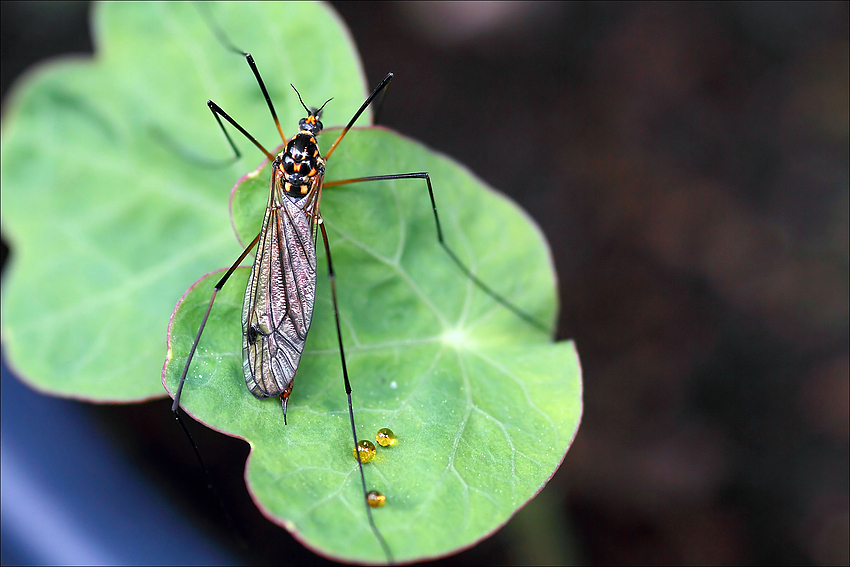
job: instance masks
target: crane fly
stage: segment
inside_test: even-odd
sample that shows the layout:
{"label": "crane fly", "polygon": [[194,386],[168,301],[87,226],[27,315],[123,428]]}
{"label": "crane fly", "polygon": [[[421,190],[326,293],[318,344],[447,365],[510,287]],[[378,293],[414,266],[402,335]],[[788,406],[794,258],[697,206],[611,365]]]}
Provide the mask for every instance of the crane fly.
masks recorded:
{"label": "crane fly", "polygon": [[[223,118],[263,152],[273,164],[268,199],[261,230],[215,286],[180,378],[172,406],[172,411],[183,429],[188,432],[179,417],[179,402],[191,363],[218,292],[255,246],[257,251],[246,288],[242,312],[242,365],[247,389],[258,399],[279,396],[286,424],[287,405],[312,320],[316,290],[316,242],[320,231],[325,247],[338,340],[354,446],[357,442],[350,383],[346,366],[336,296],[335,279],[327,235],[320,212],[322,187],[369,180],[419,178],[428,174],[403,174],[353,179],[324,183],[325,163],[359,117],[390,84],[394,74],[388,73],[357,111],[324,156],[320,152],[316,138],[322,131],[321,112],[330,99],[318,108],[307,108],[297,90],[292,86],[307,114],[299,123],[299,131],[289,139],[285,137],[271,99],[252,56],[242,51],[262,91],[275,124],[285,144],[283,150],[275,156],[270,152],[213,101],[207,101],[208,106],[237,156],[239,152],[222,123]],[[389,548],[374,522],[367,490],[360,453],[355,451],[369,524],[390,562],[393,558]]]}
{"label": "crane fly", "polygon": [[257,253],[246,288],[242,314],[243,343],[242,350],[243,369],[247,388],[257,398],[280,396],[285,424],[287,403],[312,319],[316,286],[316,227],[322,225],[319,209],[325,161],[320,154],[315,136],[321,134],[322,124],[319,119],[324,105],[318,109],[307,110],[308,114],[299,124],[299,132],[288,141],[284,150],[274,158],[269,196],[261,230],[257,238]]}
{"label": "crane fly", "polygon": [[[307,108],[296,88],[292,87],[307,115],[300,120],[298,133],[286,139],[267,89],[252,56],[225,41],[229,49],[244,56],[256,79],[284,145],[283,150],[275,156],[211,99],[207,104],[238,159],[240,154],[224,125],[222,118],[254,144],[272,163],[269,193],[261,229],[215,286],[181,374],[172,405],[172,411],[186,434],[191,438],[179,415],[180,397],[196,350],[217,294],[255,246],[257,250],[246,288],[242,311],[242,368],[247,389],[257,398],[279,397],[285,424],[288,402],[311,324],[315,301],[317,263],[316,244],[320,232],[327,259],[330,288],[350,424],[368,522],[388,561],[392,563],[393,557],[389,547],[374,522],[371,507],[381,507],[386,500],[383,494],[367,490],[354,417],[351,389],[345,357],[331,252],[320,209],[323,188],[353,183],[408,179],[420,179],[426,182],[433,212],[438,243],[463,273],[478,287],[517,316],[546,333],[546,327],[499,295],[478,278],[445,243],[429,174],[425,172],[380,175],[325,182],[325,166],[340,142],[365,110],[385,93],[394,75],[389,72],[362,104],[324,155],[320,152],[317,140],[323,129],[320,114],[331,98],[318,108]],[[203,466],[197,447],[191,442],[196,455]]]}

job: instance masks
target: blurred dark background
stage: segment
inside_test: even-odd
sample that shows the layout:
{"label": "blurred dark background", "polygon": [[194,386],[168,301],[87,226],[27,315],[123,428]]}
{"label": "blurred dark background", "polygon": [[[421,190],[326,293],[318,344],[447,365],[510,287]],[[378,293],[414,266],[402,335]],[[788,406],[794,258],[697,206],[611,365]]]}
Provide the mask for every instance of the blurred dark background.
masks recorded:
{"label": "blurred dark background", "polygon": [[[561,311],[559,337],[576,340],[584,369],[585,415],[575,443],[544,493],[497,535],[452,559],[451,563],[722,564],[849,564],[850,450],[849,259],[848,76],[848,3],[601,4],[515,3],[433,4],[336,2],[359,47],[370,84],[389,71],[397,73],[380,122],[453,157],[520,203],[539,223],[551,244],[560,280]],[[49,399],[51,416],[67,410],[105,431],[118,461],[160,484],[172,507],[192,518],[200,532],[221,543],[231,534],[198,476],[195,462],[164,401],[130,406],[95,406]],[[2,92],[31,63],[56,54],[91,52],[86,5],[2,2]],[[195,426],[194,431],[225,504],[250,543],[250,561],[273,563],[320,561],[254,510],[241,479],[247,445]],[[4,470],[3,563],[34,561],[26,550],[9,550],[8,484]],[[39,397],[4,377],[3,394],[20,390],[23,405]],[[13,434],[4,402],[3,446]]]}

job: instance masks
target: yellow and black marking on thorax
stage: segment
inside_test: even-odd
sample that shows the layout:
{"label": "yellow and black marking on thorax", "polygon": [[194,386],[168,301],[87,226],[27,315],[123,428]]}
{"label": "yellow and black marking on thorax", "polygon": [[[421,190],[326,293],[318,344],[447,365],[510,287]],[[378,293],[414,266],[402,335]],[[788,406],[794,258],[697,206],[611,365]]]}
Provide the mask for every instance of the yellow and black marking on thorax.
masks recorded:
{"label": "yellow and black marking on thorax", "polygon": [[292,197],[297,198],[306,196],[318,178],[324,175],[325,162],[320,153],[316,137],[321,133],[323,126],[318,117],[322,109],[311,109],[310,114],[299,122],[299,132],[289,139],[284,150],[276,158],[274,164],[274,172],[283,191]]}

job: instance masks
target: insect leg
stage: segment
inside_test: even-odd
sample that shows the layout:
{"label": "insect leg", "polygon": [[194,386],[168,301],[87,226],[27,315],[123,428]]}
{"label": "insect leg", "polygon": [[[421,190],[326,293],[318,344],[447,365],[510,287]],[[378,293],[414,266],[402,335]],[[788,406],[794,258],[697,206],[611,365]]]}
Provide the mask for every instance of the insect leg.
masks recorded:
{"label": "insect leg", "polygon": [[[348,407],[351,426],[354,444],[355,449],[358,441],[356,431],[350,386],[345,359],[335,284],[335,274],[333,269],[327,233],[321,218],[317,221],[321,231],[327,258],[330,287],[334,313],[339,345],[341,363],[346,393],[348,400]],[[364,503],[371,528],[387,556],[388,563],[393,563],[393,557],[388,545],[374,523],[372,512],[367,500],[367,491],[360,451],[355,450],[359,469],[364,497]]]}
{"label": "insect leg", "polygon": [[216,295],[243,260],[258,242],[260,235],[259,233],[237,259],[215,286],[207,308],[192,346],[178,384],[171,409],[176,420],[188,439],[206,480],[207,487],[213,496],[225,520],[236,532],[244,543],[245,535],[241,527],[235,524],[223,503],[210,478],[209,471],[191,434],[180,416],[179,403],[186,377],[199,342],[213,305]]}
{"label": "insect leg", "polygon": [[247,255],[259,241],[260,235],[259,233],[240,255],[237,259],[215,286],[207,308],[192,346],[179,381],[172,406],[172,410],[179,421],[178,408],[179,410],[179,402],[187,374],[192,360],[208,318],[217,293],[224,285],[235,270],[241,263]]}
{"label": "insect leg", "polygon": [[[386,95],[388,91],[393,73],[388,73],[389,80],[385,77],[386,83],[380,91],[377,99],[372,103],[374,104],[373,111],[373,125],[378,124]],[[382,86],[379,83],[379,88]]]}
{"label": "insect leg", "polygon": [[[212,113],[234,154],[232,158],[222,161],[211,160],[207,158],[196,156],[190,151],[180,146],[161,128],[156,126],[150,128],[151,135],[159,142],[183,157],[188,161],[199,164],[204,167],[220,168],[230,166],[243,156],[224,126],[221,117],[225,119],[266,155],[270,162],[275,158],[269,151],[213,101],[208,99],[207,105]],[[250,54],[246,54],[262,89],[279,130],[283,136],[276,114]]]}
{"label": "insect leg", "polygon": [[223,117],[259,149],[263,152],[270,161],[274,161],[274,156],[248,132],[224,111],[212,100],[208,100],[207,104],[232,148],[235,154],[235,160],[242,156],[232,139],[224,127],[220,117]]}
{"label": "insect leg", "polygon": [[[218,24],[213,17],[207,5],[199,3],[196,7],[206,21],[216,38],[227,50],[245,57],[247,62],[255,76],[266,101],[273,119],[284,143],[287,141],[274,108],[273,104],[253,58],[251,54],[239,48],[229,39],[224,31]],[[233,145],[231,140],[231,145],[238,155],[240,154]],[[245,132],[239,128],[244,134]]]}
{"label": "insect leg", "polygon": [[359,117],[378,95],[382,95],[379,104],[379,108],[382,104],[383,100],[383,95],[393,78],[393,73],[388,73],[382,81],[378,85],[364,102],[325,154],[323,158],[327,161],[337,146]]}
{"label": "insect leg", "polygon": [[[220,117],[223,117],[236,128],[264,153],[270,160],[274,159],[271,153],[267,150],[252,136],[214,102],[208,99],[207,104],[211,111],[233,152],[233,157],[222,160],[212,160],[204,156],[197,155],[189,149],[183,147],[173,139],[165,130],[158,126],[149,126],[149,132],[155,140],[173,152],[179,155],[189,162],[205,168],[222,168],[229,167],[243,156],[223,124]],[[266,94],[273,115],[277,121],[270,100]],[[265,87],[261,84],[265,94]]]}
{"label": "insect leg", "polygon": [[544,333],[551,334],[551,329],[538,321],[530,315],[513,304],[499,294],[486,284],[469,269],[446,243],[443,234],[430,177],[428,171],[411,173],[371,176],[334,181],[324,182],[324,188],[354,183],[370,181],[381,181],[405,179],[424,179],[426,182],[434,216],[438,242],[443,249],[457,266],[472,282],[489,296],[519,317]]}
{"label": "insect leg", "polygon": [[[250,141],[263,152],[270,161],[275,157],[251,135],[212,100],[208,100],[207,105],[212,113],[234,154],[231,158],[224,160],[211,160],[203,156],[196,155],[173,140],[162,128],[155,126],[149,128],[151,135],[159,142],[191,163],[197,164],[203,167],[221,168],[230,166],[243,156],[224,126],[221,117],[223,117],[246,137]],[[274,111],[272,107],[273,116]]]}

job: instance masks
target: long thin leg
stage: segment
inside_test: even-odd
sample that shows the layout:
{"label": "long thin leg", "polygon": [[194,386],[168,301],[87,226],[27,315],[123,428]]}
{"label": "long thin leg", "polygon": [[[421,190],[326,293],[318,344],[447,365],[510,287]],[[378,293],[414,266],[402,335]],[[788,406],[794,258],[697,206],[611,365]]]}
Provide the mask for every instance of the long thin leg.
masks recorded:
{"label": "long thin leg", "polygon": [[367,491],[360,451],[356,449],[358,441],[356,431],[352,401],[351,390],[345,359],[335,284],[335,274],[333,269],[329,244],[327,233],[321,218],[317,220],[321,231],[327,258],[330,287],[338,339],[340,355],[345,388],[348,400],[348,407],[351,427],[356,455],[360,474],[365,506],[370,526],[382,547],[387,557],[389,563],[393,563],[393,557],[388,545],[374,523],[371,509],[366,498]]}
{"label": "long thin leg", "polygon": [[[386,97],[390,84],[392,76],[390,79],[384,87],[380,92],[379,96],[373,102],[373,125],[379,124],[379,121],[383,107],[384,101]],[[392,73],[388,74],[392,75]]]}
{"label": "long thin leg", "polygon": [[258,234],[218,282],[215,286],[207,308],[185,364],[174,398],[171,409],[176,420],[189,441],[198,462],[203,472],[207,487],[213,496],[223,516],[227,522],[239,535],[240,542],[245,546],[245,536],[243,530],[235,524],[223,503],[212,482],[209,472],[197,446],[187,427],[180,416],[179,403],[187,374],[213,305],[216,295],[243,260],[258,242],[260,234]]}
{"label": "long thin leg", "polygon": [[244,56],[255,76],[266,101],[273,119],[284,143],[287,141],[274,108],[273,104],[253,58],[251,54],[241,49],[234,44],[215,20],[209,10],[208,6],[204,4],[198,4],[196,7],[207,22],[216,38],[225,48],[234,53]]}
{"label": "long thin leg", "polygon": [[463,273],[477,286],[495,300],[520,318],[546,334],[550,334],[551,330],[544,325],[500,295],[476,276],[460,259],[445,241],[438,213],[430,177],[428,172],[411,173],[371,176],[334,181],[324,183],[324,188],[368,181],[380,181],[404,179],[422,179],[426,181],[435,221],[438,242],[444,250]]}
{"label": "long thin leg", "polygon": [[158,143],[166,148],[169,152],[178,156],[188,163],[197,167],[205,169],[223,169],[231,166],[241,157],[241,153],[224,159],[212,159],[204,155],[197,153],[190,148],[184,147],[169,135],[164,129],[157,125],[151,125],[147,129],[150,136]]}
{"label": "long thin leg", "polygon": [[[171,140],[161,128],[152,128],[152,134],[155,138],[191,161],[198,161],[205,165],[211,165],[215,167],[227,166],[239,159],[242,155],[235,143],[223,124],[222,117],[232,125],[272,161],[275,157],[257,140],[213,101],[208,99],[207,104],[227,141],[234,153],[234,157],[224,162],[210,160],[193,156],[187,151],[181,148]],[[272,102],[256,65],[251,55],[237,50],[244,55],[256,78],[264,96],[273,119],[283,141],[286,142],[281,126]]]}
{"label": "long thin leg", "polygon": [[[373,101],[373,100],[387,88],[392,80],[394,75],[390,71],[378,85],[360,107],[323,157],[327,161],[340,142],[356,121],[365,110]],[[383,103],[383,97],[380,102]]]}
{"label": "long thin leg", "polygon": [[[156,127],[151,129],[151,134],[160,142],[185,157],[190,161],[200,162],[203,166],[224,167],[230,165],[239,159],[242,155],[235,143],[223,124],[222,117],[232,125],[272,161],[274,157],[267,149],[213,101],[208,99],[207,104],[234,154],[233,158],[225,161],[211,160],[195,156],[172,141],[168,135],[160,128]],[[279,120],[267,90],[252,56],[229,45],[227,46],[245,56],[248,63],[254,74],[266,100],[269,110],[284,143],[286,142]]]}
{"label": "long thin leg", "polygon": [[182,373],[174,399],[172,406],[172,411],[179,420],[178,411],[181,394],[190,365],[204,329],[217,293],[225,284],[235,270],[257,243],[261,234],[258,234],[246,248],[215,286],[208,305],[197,334],[192,346]]}
{"label": "long thin leg", "polygon": [[[223,161],[206,159],[197,157],[187,150],[182,148],[177,144],[159,127],[151,127],[151,134],[158,141],[190,161],[200,163],[204,166],[225,167],[235,163],[242,155],[232,138],[224,126],[221,117],[225,119],[266,155],[270,162],[275,158],[268,150],[212,100],[208,100],[207,104],[234,154],[233,158]],[[272,113],[277,124],[277,118],[264,87],[261,83]],[[252,58],[249,63],[254,63]]]}
{"label": "long thin leg", "polygon": [[232,148],[238,159],[241,155],[235,144],[221,122],[220,116],[226,119],[232,125],[259,149],[263,152],[270,161],[274,160],[274,156],[248,132],[224,111],[212,100],[208,100],[207,104]]}

